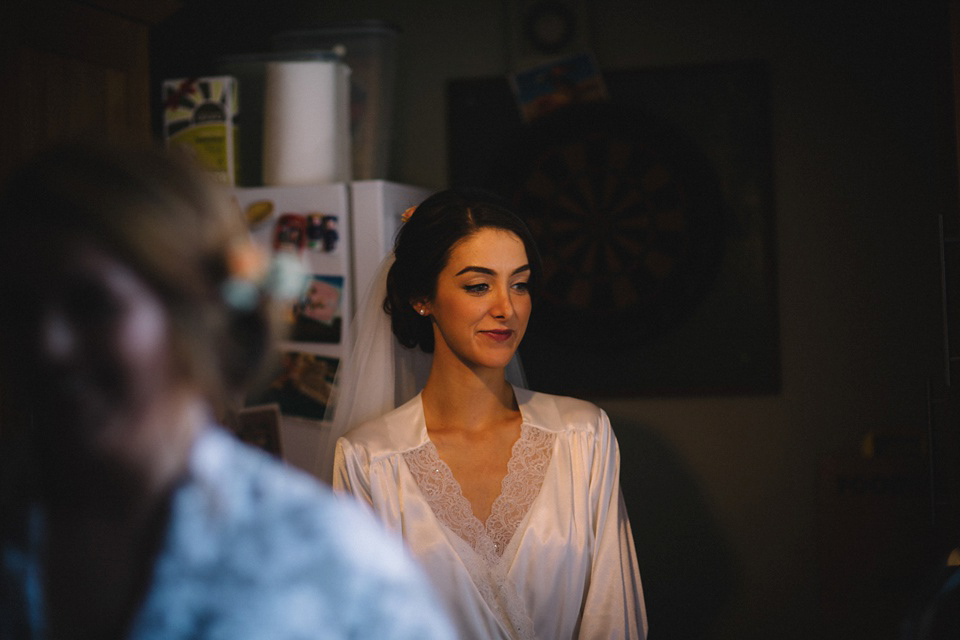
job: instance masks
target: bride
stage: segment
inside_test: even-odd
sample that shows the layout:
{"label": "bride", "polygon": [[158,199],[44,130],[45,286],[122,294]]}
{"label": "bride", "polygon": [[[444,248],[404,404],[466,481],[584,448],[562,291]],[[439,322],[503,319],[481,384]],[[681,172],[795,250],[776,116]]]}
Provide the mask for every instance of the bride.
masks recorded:
{"label": "bride", "polygon": [[[644,602],[632,535],[619,485],[619,449],[605,411],[585,401],[522,389],[514,356],[523,337],[543,275],[532,236],[519,218],[487,193],[452,189],[432,196],[418,206],[399,231],[393,253],[384,267],[385,285],[374,286],[357,319],[357,342],[339,377],[333,431],[336,442],[332,480],[336,489],[354,494],[369,505],[390,529],[401,535],[426,570],[464,638],[644,638],[647,632]],[[429,371],[425,381],[416,377],[418,368]]]}

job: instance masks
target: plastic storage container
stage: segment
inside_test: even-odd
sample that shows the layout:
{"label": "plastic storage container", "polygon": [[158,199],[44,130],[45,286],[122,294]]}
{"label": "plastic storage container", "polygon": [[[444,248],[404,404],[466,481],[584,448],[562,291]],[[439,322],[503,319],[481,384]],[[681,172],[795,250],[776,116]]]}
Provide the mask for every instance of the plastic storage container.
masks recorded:
{"label": "plastic storage container", "polygon": [[394,110],[398,28],[384,21],[367,21],[336,23],[316,28],[281,32],[273,36],[273,47],[279,51],[330,50],[338,52],[351,70],[350,100],[353,172],[354,180],[377,179],[388,179],[393,116]]}
{"label": "plastic storage container", "polygon": [[[345,65],[340,56],[330,51],[290,51],[283,52],[254,53],[225,56],[215,60],[217,72],[232,75],[238,82],[239,121],[238,144],[240,162],[238,185],[246,187],[262,186],[270,182],[269,178],[265,180],[264,170],[271,174],[270,166],[265,166],[267,151],[276,151],[276,144],[283,144],[282,140],[265,141],[264,131],[272,125],[275,133],[278,129],[276,119],[271,123],[264,122],[268,104],[266,90],[268,65],[295,62],[327,62]],[[308,137],[316,133],[306,127],[330,128],[332,114],[312,110],[323,107],[336,108],[329,100],[322,99],[298,104],[285,104],[289,113],[280,114],[286,119],[294,117],[300,122],[289,124],[303,128],[303,136]],[[349,98],[345,95],[349,88],[326,86],[315,87],[322,94],[328,91],[344,94],[336,103],[342,102],[347,106],[335,109],[342,112],[334,117],[341,120],[349,117]],[[344,122],[339,136],[331,136],[340,141],[329,149],[330,153],[342,154],[343,145],[349,145],[350,125]],[[351,176],[350,167],[345,166],[339,171],[326,170],[327,180],[318,174],[312,182],[327,182],[336,176],[346,180]],[[346,160],[337,160],[345,164],[351,162],[352,152],[347,149]],[[278,105],[274,102],[268,106],[275,109]],[[265,143],[274,143],[265,148]]]}

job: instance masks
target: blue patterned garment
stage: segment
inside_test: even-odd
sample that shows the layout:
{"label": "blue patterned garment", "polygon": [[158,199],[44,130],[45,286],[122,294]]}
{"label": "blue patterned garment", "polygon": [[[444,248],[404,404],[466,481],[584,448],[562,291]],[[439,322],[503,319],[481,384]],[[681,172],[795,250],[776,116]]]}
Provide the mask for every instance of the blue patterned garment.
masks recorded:
{"label": "blue patterned garment", "polygon": [[[157,558],[151,586],[128,635],[136,640],[173,639],[271,640],[320,638],[445,639],[454,637],[428,585],[398,541],[381,532],[378,525],[358,507],[318,487],[312,479],[239,442],[219,429],[209,429],[200,437],[193,450],[189,475],[174,493],[168,534]],[[39,638],[43,636],[43,603],[37,547],[43,534],[37,508],[24,540],[3,540],[0,582],[0,638]]]}

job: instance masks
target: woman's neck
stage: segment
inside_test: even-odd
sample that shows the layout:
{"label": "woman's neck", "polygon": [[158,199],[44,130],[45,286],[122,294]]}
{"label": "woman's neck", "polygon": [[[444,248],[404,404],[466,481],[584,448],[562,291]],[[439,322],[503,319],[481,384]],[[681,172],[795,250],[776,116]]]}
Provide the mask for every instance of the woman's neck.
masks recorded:
{"label": "woman's neck", "polygon": [[433,425],[442,424],[447,428],[478,430],[500,423],[508,416],[518,412],[512,386],[506,379],[503,368],[492,369],[488,368],[477,369],[471,368],[458,361],[451,362],[447,359],[435,357],[429,376],[421,396],[425,409],[428,430]]}

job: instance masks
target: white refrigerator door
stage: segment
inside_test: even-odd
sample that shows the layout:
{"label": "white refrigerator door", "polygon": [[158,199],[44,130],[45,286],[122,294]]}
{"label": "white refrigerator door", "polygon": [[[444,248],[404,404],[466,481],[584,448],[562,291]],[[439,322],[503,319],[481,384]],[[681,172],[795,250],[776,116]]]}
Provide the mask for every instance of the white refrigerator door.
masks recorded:
{"label": "white refrigerator door", "polygon": [[[286,303],[283,315],[289,330],[289,338],[281,342],[278,360],[288,366],[279,366],[275,385],[279,390],[260,396],[279,403],[281,412],[280,439],[282,459],[317,476],[318,453],[323,437],[323,410],[343,348],[348,338],[353,306],[352,295],[350,211],[349,187],[346,183],[304,186],[238,188],[233,191],[243,212],[269,211],[269,215],[252,225],[251,232],[256,242],[273,254],[279,244],[289,247],[298,256],[305,275],[301,297]],[[286,214],[314,222],[320,216],[328,230],[321,236],[314,225],[306,238],[295,228],[282,233],[278,225]]]}
{"label": "white refrigerator door", "polygon": [[400,217],[406,209],[419,203],[431,194],[430,189],[380,180],[365,180],[351,182],[353,248],[354,300],[360,300],[368,287],[380,262],[392,249],[395,236],[400,224]]}
{"label": "white refrigerator door", "polygon": [[[339,285],[340,293],[337,315],[339,332],[337,340],[313,340],[310,335],[295,335],[280,343],[281,357],[306,359],[315,372],[327,364],[325,376],[312,375],[307,394],[314,400],[323,398],[325,383],[332,383],[333,371],[339,364],[349,340],[354,303],[366,290],[381,260],[390,252],[403,211],[416,205],[432,193],[430,189],[380,180],[308,186],[236,188],[234,192],[242,211],[270,212],[252,226],[251,232],[256,242],[273,253],[277,241],[278,223],[285,214],[300,216],[322,215],[335,217],[338,238],[332,251],[323,246],[311,248],[309,241],[296,252],[308,276],[320,279],[324,288]],[[319,454],[328,425],[322,421],[323,404],[319,402],[284,401],[285,395],[279,401],[281,414],[280,438],[282,459],[319,477]],[[291,309],[291,317],[298,314]]]}

